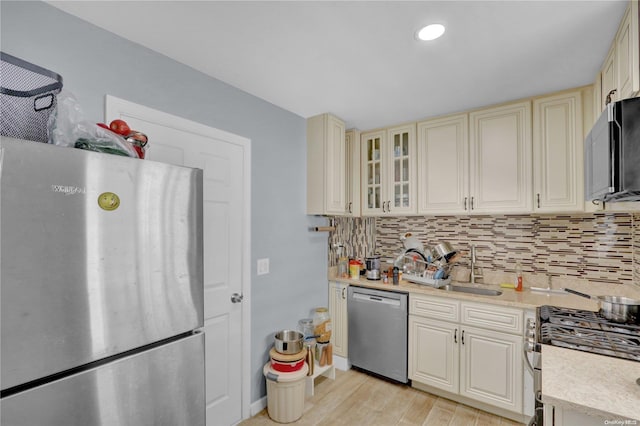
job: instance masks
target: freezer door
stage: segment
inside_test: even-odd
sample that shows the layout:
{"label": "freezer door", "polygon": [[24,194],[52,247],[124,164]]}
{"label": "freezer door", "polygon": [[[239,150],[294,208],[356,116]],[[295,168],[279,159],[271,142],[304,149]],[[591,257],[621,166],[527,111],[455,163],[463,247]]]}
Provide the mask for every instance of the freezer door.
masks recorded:
{"label": "freezer door", "polygon": [[49,426],[54,425],[79,426],[205,426],[204,343],[203,332],[183,339],[77,374],[2,399],[0,408],[1,424],[8,426]]}
{"label": "freezer door", "polygon": [[1,137],[0,146],[2,150],[0,215],[1,255],[1,372],[2,390],[201,327],[203,323],[202,200],[202,171],[155,162]]}

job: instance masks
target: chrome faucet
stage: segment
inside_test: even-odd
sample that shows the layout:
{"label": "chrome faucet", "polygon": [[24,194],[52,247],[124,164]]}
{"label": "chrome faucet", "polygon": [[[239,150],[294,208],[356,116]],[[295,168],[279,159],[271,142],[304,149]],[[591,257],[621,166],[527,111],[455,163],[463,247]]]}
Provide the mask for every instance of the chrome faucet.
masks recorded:
{"label": "chrome faucet", "polygon": [[471,261],[470,270],[471,268],[470,276],[470,280],[471,284],[476,284],[476,281],[483,278],[482,272],[476,273],[476,267],[479,271],[481,269],[476,266],[477,261],[476,256],[476,249],[475,245],[471,245]]}

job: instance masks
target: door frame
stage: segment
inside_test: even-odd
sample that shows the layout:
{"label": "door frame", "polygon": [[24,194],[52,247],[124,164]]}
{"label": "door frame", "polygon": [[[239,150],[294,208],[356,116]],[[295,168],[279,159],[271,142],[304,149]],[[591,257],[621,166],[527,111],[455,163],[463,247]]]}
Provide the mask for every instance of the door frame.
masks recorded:
{"label": "door frame", "polygon": [[250,379],[251,310],[251,140],[247,138],[177,116],[115,97],[107,94],[105,98],[105,124],[114,117],[119,117],[124,114],[143,120],[153,119],[170,127],[199,134],[203,136],[218,138],[241,147],[243,151],[243,192],[244,204],[242,222],[244,231],[242,237],[242,267],[241,276],[243,301],[241,305],[242,309],[242,322],[241,351],[242,355],[241,386],[241,415],[243,420],[251,417],[250,408],[251,384]]}

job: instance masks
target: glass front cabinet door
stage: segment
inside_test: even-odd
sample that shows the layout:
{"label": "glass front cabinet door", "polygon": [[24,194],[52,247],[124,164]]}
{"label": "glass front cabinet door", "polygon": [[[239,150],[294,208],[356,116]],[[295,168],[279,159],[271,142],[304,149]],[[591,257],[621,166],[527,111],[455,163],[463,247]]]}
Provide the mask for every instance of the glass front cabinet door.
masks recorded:
{"label": "glass front cabinet door", "polygon": [[368,215],[373,215],[382,213],[382,159],[381,151],[385,140],[385,131],[378,131],[371,133],[363,133],[361,139],[364,145],[364,149],[362,150],[363,162],[361,169],[363,172],[362,180],[363,188],[362,194],[363,194],[362,206],[363,214]]}
{"label": "glass front cabinet door", "polygon": [[361,133],[361,140],[363,145],[362,156],[362,214],[371,216],[384,215],[404,215],[416,213],[416,139],[415,124]]}

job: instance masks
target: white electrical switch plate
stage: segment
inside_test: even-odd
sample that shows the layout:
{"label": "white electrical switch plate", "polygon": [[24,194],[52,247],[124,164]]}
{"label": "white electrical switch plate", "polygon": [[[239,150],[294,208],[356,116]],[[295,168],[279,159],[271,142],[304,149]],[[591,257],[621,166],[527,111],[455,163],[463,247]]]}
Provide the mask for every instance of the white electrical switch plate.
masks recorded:
{"label": "white electrical switch plate", "polygon": [[268,274],[269,272],[269,258],[266,258],[262,259],[258,259],[257,262],[257,275],[261,275]]}

